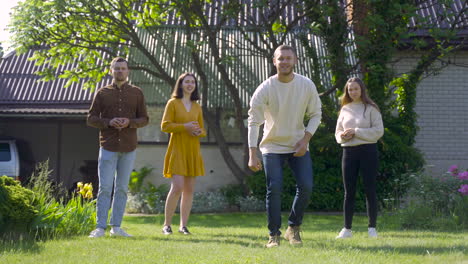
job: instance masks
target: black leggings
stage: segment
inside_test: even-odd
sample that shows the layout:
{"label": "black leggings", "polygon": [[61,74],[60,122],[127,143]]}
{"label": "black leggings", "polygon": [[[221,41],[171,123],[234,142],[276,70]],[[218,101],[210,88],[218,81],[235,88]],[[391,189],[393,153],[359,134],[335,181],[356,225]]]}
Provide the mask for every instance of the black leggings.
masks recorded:
{"label": "black leggings", "polygon": [[368,227],[376,227],[377,211],[376,183],[378,160],[378,153],[376,144],[365,144],[361,145],[343,148],[342,167],[343,181],[345,190],[344,201],[344,218],[345,222],[344,227],[348,229],[352,229],[352,222],[355,205],[355,198],[356,186],[359,173],[360,171],[362,174],[366,197],[367,213],[369,220]]}

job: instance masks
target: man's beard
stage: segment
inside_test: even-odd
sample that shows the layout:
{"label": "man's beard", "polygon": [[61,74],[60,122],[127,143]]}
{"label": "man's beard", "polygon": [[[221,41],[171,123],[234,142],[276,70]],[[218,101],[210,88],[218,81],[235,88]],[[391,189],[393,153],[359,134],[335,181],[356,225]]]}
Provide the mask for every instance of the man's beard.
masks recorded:
{"label": "man's beard", "polygon": [[278,73],[279,75],[283,75],[287,76],[293,73],[294,67],[291,67],[289,71],[285,72],[283,72],[279,71]]}
{"label": "man's beard", "polygon": [[114,78],[115,80],[120,82],[121,81],[126,81],[127,78],[122,76],[115,76]]}

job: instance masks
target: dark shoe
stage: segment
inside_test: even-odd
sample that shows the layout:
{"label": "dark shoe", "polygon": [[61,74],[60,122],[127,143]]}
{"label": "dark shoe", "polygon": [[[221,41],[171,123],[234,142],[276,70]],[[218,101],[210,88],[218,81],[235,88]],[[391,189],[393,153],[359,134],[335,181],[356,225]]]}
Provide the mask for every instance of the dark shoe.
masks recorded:
{"label": "dark shoe", "polygon": [[264,246],[267,248],[271,248],[278,247],[280,244],[280,235],[273,235],[275,236],[270,236],[269,239],[268,243]]}
{"label": "dark shoe", "polygon": [[164,226],[162,230],[162,233],[165,235],[171,235],[173,233],[171,227],[169,226]]}
{"label": "dark shoe", "polygon": [[182,226],[182,228],[178,230],[178,232],[183,234],[186,235],[191,235],[191,234],[188,229],[184,226],[183,228]]}
{"label": "dark shoe", "polygon": [[288,226],[288,227],[284,236],[285,239],[288,240],[291,245],[296,245],[294,246],[302,245],[302,241],[300,235],[300,227],[298,226]]}

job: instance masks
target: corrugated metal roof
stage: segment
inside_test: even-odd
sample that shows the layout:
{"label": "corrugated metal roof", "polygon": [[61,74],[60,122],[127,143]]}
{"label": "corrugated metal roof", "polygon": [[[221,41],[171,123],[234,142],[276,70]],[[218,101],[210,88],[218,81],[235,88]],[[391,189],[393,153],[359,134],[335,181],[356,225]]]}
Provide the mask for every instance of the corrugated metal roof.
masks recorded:
{"label": "corrugated metal roof", "polygon": [[[250,97],[261,82],[268,78],[273,66],[272,59],[258,53],[250,42],[256,40],[256,45],[266,48],[259,38],[254,37],[255,32],[247,32],[250,36],[250,41],[245,38],[239,30],[228,28],[223,28],[218,32],[220,53],[223,57],[230,58],[225,64],[230,78],[239,92],[239,96],[244,107],[248,107]],[[190,53],[190,49],[187,45],[187,36],[183,27],[161,27],[149,34],[143,29],[138,30],[142,44],[153,53],[155,58],[164,68],[168,70],[168,74],[175,78],[184,72],[196,72]],[[234,108],[233,101],[226,86],[223,82],[220,74],[216,68],[216,64],[207,43],[202,43],[204,37],[201,33],[198,39],[192,39],[196,42],[200,41],[200,52],[203,68],[208,78],[208,93],[201,96],[208,96],[208,107],[215,107]],[[132,76],[133,83],[143,89],[148,102],[154,104],[165,104],[171,94],[172,88],[161,80],[144,72],[134,72]],[[295,71],[312,79],[313,69],[311,59],[306,56],[305,50],[298,36],[301,32],[293,32],[287,35],[285,43],[294,46],[297,51],[299,60]],[[327,61],[327,53],[322,39],[312,34],[305,35],[310,43],[318,52],[320,75],[323,87],[331,87],[331,76]],[[134,49],[130,55],[130,59],[145,65],[152,65],[147,57]],[[355,63],[355,59],[351,55],[354,47],[348,45],[348,62]],[[236,46],[232,45],[235,41]]]}
{"label": "corrugated metal roof", "polygon": [[[457,30],[457,35],[460,37],[464,37],[468,36],[468,1],[459,0],[455,0],[448,6],[442,4],[440,0],[429,0],[420,2],[418,12],[419,18],[413,18],[410,20],[409,27],[413,29],[417,36],[429,36],[429,30],[434,28],[434,24],[436,28],[447,29],[455,22],[455,27]],[[428,28],[423,25],[432,25]],[[456,15],[460,13],[460,17]]]}
{"label": "corrugated metal roof", "polygon": [[[35,50],[30,50],[26,53],[18,56],[13,52],[4,57],[0,65],[0,104],[16,104],[27,103],[30,105],[45,104],[75,104],[82,105],[91,101],[94,95],[88,90],[82,89],[84,80],[74,84],[64,89],[67,80],[61,79],[46,82],[38,80],[41,78],[34,73],[46,69],[49,65],[36,66],[34,61],[28,60],[33,54]],[[62,71],[76,67],[76,63],[71,63],[63,67],[58,68],[56,74],[60,74]],[[106,79],[97,86],[102,86],[111,79]]]}
{"label": "corrugated metal roof", "polygon": [[439,28],[449,28],[456,18],[454,14],[462,14],[457,21],[459,21],[455,27],[461,29],[468,28],[468,14],[467,10],[468,6],[468,2],[461,0],[455,0],[451,3],[449,9],[447,5],[442,4],[440,0],[428,0],[426,1],[421,1],[418,8],[417,14],[426,21],[417,21],[414,17],[411,21],[409,26],[413,28],[419,25],[429,24],[430,25],[434,25]]}
{"label": "corrugated metal roof", "polygon": [[[266,1],[262,4],[257,3],[260,1],[246,0],[239,0],[238,2],[242,7],[236,19],[231,19],[225,22],[224,26],[242,26],[261,25],[265,18],[269,17],[272,13],[280,11],[280,20],[285,23],[289,24],[303,14],[303,8],[304,4],[299,1],[290,1],[284,0],[270,1]],[[440,28],[447,28],[455,19],[453,15],[461,13],[460,22],[456,27],[460,29],[468,29],[468,12],[460,12],[467,9],[468,2],[465,0],[453,0],[449,8],[439,0],[427,0],[418,2],[419,7],[417,13],[424,21],[417,21],[413,17],[408,26],[413,29],[418,25],[424,23],[432,26],[435,25]],[[223,7],[231,2],[230,0],[216,0],[218,1],[206,2],[204,7],[205,15],[208,19],[209,25],[215,25],[219,24]],[[165,25],[176,25],[180,26],[185,24],[184,20],[179,17],[174,13],[169,13]],[[307,18],[304,18],[298,21],[297,27],[300,27],[308,23]],[[341,4],[343,8],[347,5],[347,0],[342,0]]]}
{"label": "corrugated metal roof", "polygon": [[[251,52],[255,49],[234,26],[236,25],[247,26],[261,24],[263,17],[267,17],[277,6],[280,1],[267,1],[268,7],[261,8],[257,7],[256,2],[249,0],[242,0],[243,9],[237,18],[226,22],[218,34],[221,54],[233,59],[227,63],[228,73],[238,90],[241,101],[244,107],[248,107],[250,96],[258,85],[267,78],[272,66],[271,59]],[[175,78],[183,72],[189,71],[194,72],[195,68],[190,58],[189,49],[186,45],[186,37],[183,25],[184,21],[173,14],[169,14],[166,26],[159,27],[156,32],[149,34],[143,29],[138,30],[143,44],[169,72],[169,74]],[[207,44],[201,44],[200,50],[201,60],[209,79],[208,95],[208,107],[219,107],[232,108],[233,104],[226,86],[222,81],[220,74],[216,69],[216,63],[212,57]],[[173,89],[164,82],[145,73],[134,73],[134,82],[144,90],[150,102],[156,104],[164,104]],[[295,71],[311,78],[312,72],[312,62],[305,54],[304,48],[297,36],[307,21],[305,18],[300,20],[296,29],[288,35],[285,43],[296,47],[300,59]],[[326,88],[331,88],[331,75],[327,63],[327,52],[322,39],[311,34],[307,34],[310,44],[315,47],[319,61],[321,85]],[[205,14],[210,25],[219,24],[222,7],[229,0],[220,0],[205,4]],[[441,10],[435,7],[436,0],[430,0],[430,5],[424,2],[419,13],[423,17],[427,18],[432,23],[437,19]],[[283,9],[281,19],[287,23],[293,21],[300,13],[301,8],[293,4]],[[137,51],[130,54],[134,60],[150,66],[150,61]],[[354,46],[346,46],[347,61],[351,66],[357,62],[353,55]],[[455,0],[451,12],[456,13],[466,7],[466,1]],[[251,41],[257,41],[256,45],[265,47],[263,42],[254,36],[255,32],[248,32]],[[464,14],[463,22],[458,27],[463,30],[467,28],[466,14]],[[203,41],[203,35],[193,41]],[[409,26],[414,28],[414,19]],[[421,31],[422,35],[427,35],[427,31]],[[236,43],[237,49],[234,49],[232,43]],[[447,24],[435,23],[442,27]],[[351,33],[349,39],[353,38]]]}
{"label": "corrugated metal roof", "polygon": [[73,115],[82,116],[87,115],[88,111],[88,109],[80,109],[58,108],[0,108],[0,116],[3,114],[10,115],[14,114],[19,115],[41,115],[39,116],[46,115]]}
{"label": "corrugated metal roof", "polygon": [[[261,5],[260,1],[246,0],[239,0],[238,3],[241,7],[240,11],[236,19],[231,19],[225,22],[224,26],[249,26],[253,24],[261,24],[265,22],[264,18],[268,18],[275,12],[280,12],[280,17],[281,21],[287,24],[291,24],[297,17],[303,13],[304,4],[300,1],[295,2],[282,0],[276,1],[265,1]],[[208,24],[213,25],[220,24],[221,16],[224,10],[224,6],[233,2],[230,0],[216,0],[211,2],[206,1],[204,7],[205,14]],[[185,25],[185,21],[173,12],[168,14],[167,18],[166,25],[176,25],[180,26]],[[306,20],[302,20],[298,21],[298,26],[301,26],[305,24]]]}
{"label": "corrugated metal roof", "polygon": [[[58,80],[46,82],[40,82],[34,72],[46,69],[47,65],[35,66],[33,61],[28,60],[32,55],[34,51],[17,56],[13,54],[6,56],[0,64],[0,105],[19,105],[24,103],[31,107],[39,108],[45,104],[57,109],[61,105],[66,104],[68,109],[88,106],[92,99],[93,95],[90,91],[82,89],[84,80],[67,88],[63,88],[67,80]],[[267,58],[263,55],[252,53],[253,47],[233,25],[238,24],[247,26],[246,17],[251,17],[254,24],[260,22],[262,16],[266,16],[275,8],[255,8],[255,1],[247,0],[242,0],[243,10],[239,15],[238,20],[229,20],[219,33],[220,39],[220,53],[232,59],[225,62],[231,79],[237,88],[244,107],[248,107],[250,96],[258,85],[267,78],[272,66],[271,58]],[[162,64],[169,74],[175,78],[184,71],[195,71],[186,42],[186,37],[182,21],[170,13],[167,25],[157,28],[156,34],[147,34],[144,29],[138,29],[142,42]],[[207,45],[202,43],[200,52],[209,81],[208,95],[208,107],[219,107],[232,108],[233,104],[228,91],[221,79]],[[148,103],[153,104],[164,104],[170,96],[172,88],[160,79],[141,71],[132,71],[130,78],[131,82],[143,89]],[[312,70],[311,60],[306,57],[304,48],[298,38],[302,25],[306,21],[300,21],[298,28],[287,36],[286,43],[296,47],[300,59],[295,71],[311,78]],[[331,76],[326,62],[327,53],[322,39],[307,33],[307,38],[317,51],[322,86],[331,87]],[[216,24],[219,20],[219,14],[222,7],[229,0],[219,0],[206,5],[205,10],[211,24]],[[435,20],[441,11],[439,6],[435,4],[429,5],[421,10],[421,15]],[[288,23],[295,19],[300,9],[298,6],[292,5],[283,10],[282,19]],[[147,58],[136,50],[131,49],[129,57],[132,61],[147,65],[151,65]],[[466,7],[466,1],[456,0],[452,10],[459,11]],[[77,63],[71,63],[57,70],[57,74],[66,69],[74,68]],[[468,21],[465,13],[463,22],[458,26],[466,31]],[[347,58],[349,64],[353,64],[357,61],[349,54]],[[104,86],[110,80],[103,80],[96,88]],[[254,32],[248,32],[251,40],[255,40]],[[348,45],[347,51],[351,55],[354,48]],[[279,1],[269,1],[268,5],[274,5]],[[202,41],[204,36],[200,35],[195,41]],[[258,45],[266,45],[257,39]],[[445,23],[439,23],[439,27],[444,27]],[[412,21],[410,25],[414,26],[416,22]]]}

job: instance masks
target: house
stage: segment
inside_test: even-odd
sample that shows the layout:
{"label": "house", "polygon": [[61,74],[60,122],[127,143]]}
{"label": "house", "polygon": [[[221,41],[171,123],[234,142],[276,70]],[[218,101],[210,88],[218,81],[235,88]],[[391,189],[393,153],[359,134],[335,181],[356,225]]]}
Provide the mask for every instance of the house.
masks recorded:
{"label": "house", "polygon": [[[437,174],[445,173],[451,165],[457,164],[462,169],[468,169],[468,119],[466,114],[468,110],[468,63],[468,12],[468,3],[464,1],[454,1],[451,7],[454,14],[461,13],[456,28],[457,33],[451,44],[460,45],[460,49],[443,58],[436,61],[432,68],[436,74],[426,74],[417,88],[417,97],[415,110],[418,116],[417,123],[419,130],[416,137],[415,147],[423,153],[428,168]],[[438,1],[423,2],[423,7],[420,11],[420,15],[429,19],[440,28],[448,28],[455,17],[448,17],[441,15],[445,10],[441,10]],[[411,70],[416,64],[418,59],[426,51],[416,52],[411,48],[399,50],[394,59],[393,69],[397,73],[405,73]],[[429,28],[416,28],[413,20],[410,24],[410,28],[414,29],[415,37],[430,40]]]}
{"label": "house", "polygon": [[[92,97],[92,93],[81,89],[82,82],[63,89],[64,81],[57,80],[46,83],[38,82],[34,72],[41,69],[28,60],[32,55],[32,51],[17,57],[13,52],[6,56],[0,65],[0,135],[11,136],[29,143],[32,156],[29,160],[40,161],[50,159],[53,178],[69,187],[76,181],[95,177],[98,151],[98,129],[86,127],[85,120]],[[448,63],[438,75],[426,77],[419,86],[416,110],[419,115],[418,124],[421,128],[416,139],[416,145],[423,153],[428,164],[433,164],[441,171],[453,163],[468,168],[468,143],[466,136],[468,123],[464,114],[468,110],[465,102],[468,97],[468,51],[464,49],[456,52],[439,63]],[[135,169],[145,166],[154,168],[149,180],[155,184],[170,183],[161,174],[168,136],[160,131],[160,123],[166,102],[170,95],[172,88],[160,80],[139,71],[132,71],[130,77],[132,83],[142,88],[147,101],[150,123],[147,127],[138,130],[139,144]],[[174,18],[171,25],[158,27],[158,38],[148,36],[143,30],[137,32],[142,35],[143,44],[153,50],[157,60],[170,69],[175,78],[184,71],[193,71],[193,66],[188,62],[189,52],[184,43],[185,37],[184,31]],[[208,56],[204,65],[209,74],[211,89],[207,95],[210,107],[218,110],[217,114],[219,123],[227,137],[231,152],[238,163],[242,163],[243,151],[240,137],[232,121],[232,103],[218,73],[212,67],[214,61]],[[270,60],[262,56],[249,56],[241,50],[234,50],[228,41],[223,48],[238,57],[238,63],[229,66],[234,74],[239,74],[234,79],[238,88],[243,106],[247,108],[250,97],[261,80],[266,79],[272,66]],[[202,152],[205,161],[206,177],[201,177],[196,187],[196,191],[212,190],[227,184],[237,182],[224,161],[213,137],[208,129],[208,136],[202,140]],[[395,71],[402,73],[408,71],[418,58],[413,50],[400,50],[397,56],[399,60],[394,65]],[[220,33],[228,40],[243,41],[246,48],[250,45],[240,33],[230,27],[220,29]],[[299,57],[306,57],[301,41],[292,34],[287,36],[287,42],[297,47]],[[296,70],[303,75],[310,76],[312,72],[311,61],[301,60]],[[308,39],[316,47],[320,57],[325,57],[324,46],[319,38],[309,35]],[[135,50],[129,53],[129,60],[143,64],[148,63],[146,57]],[[326,71],[325,62],[321,60],[321,80],[329,83],[330,77]],[[467,25],[463,24],[461,34],[466,34]],[[105,80],[97,86],[102,86],[110,80]],[[433,17],[437,12],[429,13]]]}
{"label": "house", "polygon": [[[31,173],[36,162],[49,161],[52,179],[63,184],[68,189],[72,188],[74,183],[81,181],[97,183],[97,163],[99,147],[98,136],[98,129],[86,126],[86,118],[94,93],[89,90],[82,90],[83,81],[64,88],[65,80],[55,80],[47,82],[39,81],[40,77],[33,74],[47,66],[36,66],[29,59],[35,51],[31,50],[24,54],[18,56],[14,51],[6,55],[0,65],[0,136],[14,137],[19,144],[22,166],[27,167],[21,178],[25,179]],[[157,184],[170,182],[162,177],[162,166],[169,136],[160,131],[160,123],[164,109],[164,104],[168,97],[164,97],[164,101],[153,100],[150,91],[145,91],[151,123],[146,127],[139,130],[139,145],[135,167],[136,171],[144,166],[154,168],[152,181]],[[198,190],[205,190],[236,182],[228,171],[216,146],[208,136],[204,143],[203,152],[206,164],[206,173],[213,177],[204,177],[200,182]],[[98,84],[97,88],[103,86],[111,81],[110,77]],[[136,78],[134,84],[139,85],[137,76],[132,73],[130,79]],[[233,149],[233,153],[240,152],[234,156],[241,157],[240,150]],[[170,94],[172,87],[165,87]],[[66,67],[74,67],[73,62]],[[139,82],[144,85],[144,79]]]}
{"label": "house", "polygon": [[[63,88],[66,83],[62,80],[47,82],[38,82],[39,76],[33,74],[44,67],[35,66],[33,61],[28,60],[34,52],[30,51],[18,57],[14,51],[6,55],[0,65],[0,135],[14,137],[19,143],[19,149],[22,166],[28,166],[27,173],[31,172],[32,168],[36,162],[49,160],[52,178],[68,187],[75,181],[85,176],[80,173],[80,168],[84,172],[97,158],[98,131],[86,127],[86,115],[93,95],[90,91],[81,89],[81,83],[74,84],[67,88]],[[22,178],[28,178],[23,173]]]}

